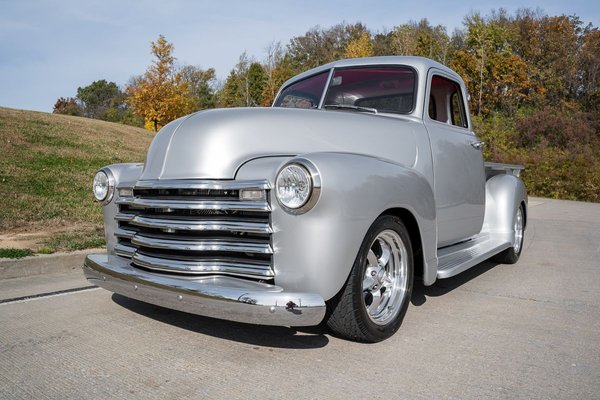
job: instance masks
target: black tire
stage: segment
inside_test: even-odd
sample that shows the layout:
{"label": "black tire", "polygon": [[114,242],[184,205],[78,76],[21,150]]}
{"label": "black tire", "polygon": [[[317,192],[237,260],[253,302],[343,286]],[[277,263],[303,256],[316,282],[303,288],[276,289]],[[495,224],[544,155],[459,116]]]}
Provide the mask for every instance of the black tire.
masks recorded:
{"label": "black tire", "polygon": [[385,215],[379,217],[372,225],[365,236],[352,269],[345,285],[338,294],[328,302],[328,314],[327,325],[335,334],[351,340],[363,342],[376,342],[389,338],[398,330],[406,313],[412,293],[414,268],[413,253],[408,231],[401,220],[396,216]]}
{"label": "black tire", "polygon": [[519,260],[524,244],[525,220],[523,205],[520,205],[513,218],[513,229],[515,233],[516,240],[512,247],[509,248],[498,254],[492,258],[493,261],[504,264],[515,264]]}

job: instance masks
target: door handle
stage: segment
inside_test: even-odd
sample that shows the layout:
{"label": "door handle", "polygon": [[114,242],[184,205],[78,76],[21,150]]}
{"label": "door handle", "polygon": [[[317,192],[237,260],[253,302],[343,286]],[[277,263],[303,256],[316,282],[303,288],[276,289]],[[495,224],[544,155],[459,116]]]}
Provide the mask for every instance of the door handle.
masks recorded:
{"label": "door handle", "polygon": [[478,150],[482,150],[485,144],[485,142],[481,141],[475,141],[470,143],[472,147]]}

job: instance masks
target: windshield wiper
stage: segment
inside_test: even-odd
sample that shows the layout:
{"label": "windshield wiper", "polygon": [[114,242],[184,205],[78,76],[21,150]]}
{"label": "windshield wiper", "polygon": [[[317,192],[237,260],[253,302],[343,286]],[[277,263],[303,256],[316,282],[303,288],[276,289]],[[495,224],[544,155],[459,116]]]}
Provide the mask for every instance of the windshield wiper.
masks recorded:
{"label": "windshield wiper", "polygon": [[352,105],[342,104],[325,104],[321,107],[325,109],[327,108],[338,109],[346,109],[359,111],[370,112],[377,114],[378,110],[374,108],[364,107]]}

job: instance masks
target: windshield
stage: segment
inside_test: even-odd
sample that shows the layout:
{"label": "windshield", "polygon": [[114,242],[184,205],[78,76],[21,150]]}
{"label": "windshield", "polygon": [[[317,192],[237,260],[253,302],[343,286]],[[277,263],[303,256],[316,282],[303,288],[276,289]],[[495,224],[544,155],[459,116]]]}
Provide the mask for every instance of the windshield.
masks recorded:
{"label": "windshield", "polygon": [[[416,82],[416,73],[412,68],[405,66],[365,66],[335,69],[329,84],[322,108],[330,110],[335,110],[380,113],[391,113],[408,114],[413,110],[414,105]],[[273,106],[277,107],[300,108],[318,108],[321,97],[329,74],[329,70],[297,82],[285,88],[281,93]]]}
{"label": "windshield", "polygon": [[329,73],[329,70],[323,72],[297,82],[285,88],[278,97],[274,105],[275,107],[298,108],[314,108],[318,107],[322,95],[326,84]]}
{"label": "windshield", "polygon": [[354,106],[346,108],[340,107],[338,109],[368,109],[383,113],[410,113],[413,108],[415,85],[415,71],[408,67],[391,66],[393,67],[368,67],[337,69],[332,77],[323,106],[327,108],[334,108],[334,106]]}

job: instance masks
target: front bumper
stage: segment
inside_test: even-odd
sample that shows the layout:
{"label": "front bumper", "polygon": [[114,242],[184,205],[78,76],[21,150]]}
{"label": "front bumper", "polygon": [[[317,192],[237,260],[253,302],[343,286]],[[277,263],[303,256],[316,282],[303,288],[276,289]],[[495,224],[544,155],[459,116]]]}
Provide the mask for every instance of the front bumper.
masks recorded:
{"label": "front bumper", "polygon": [[86,278],[92,283],[110,291],[138,300],[168,308],[195,314],[227,320],[256,324],[282,326],[306,326],[317,325],[323,320],[325,313],[325,302],[319,294],[307,293],[285,292],[281,287],[247,280],[223,276],[199,277],[177,277],[149,272],[132,267],[128,261],[115,256],[110,258],[104,254],[93,254],[86,257],[83,267]]}

